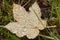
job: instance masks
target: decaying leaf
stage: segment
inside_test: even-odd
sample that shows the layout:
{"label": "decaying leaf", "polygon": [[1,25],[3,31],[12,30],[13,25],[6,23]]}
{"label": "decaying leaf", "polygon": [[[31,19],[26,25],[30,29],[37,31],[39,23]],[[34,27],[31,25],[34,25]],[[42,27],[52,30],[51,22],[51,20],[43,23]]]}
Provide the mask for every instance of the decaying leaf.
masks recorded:
{"label": "decaying leaf", "polygon": [[[39,34],[39,30],[43,30],[44,28],[46,28],[46,20],[43,20],[41,19],[41,12],[40,9],[37,3],[35,2],[32,6],[32,7],[29,8],[30,12],[28,12],[24,9],[25,8],[19,5],[16,4],[13,4],[15,6],[13,7],[13,16],[14,16],[14,18],[17,22],[11,22],[5,26],[7,29],[10,30],[12,33],[16,34],[18,37],[23,37],[23,36],[26,36],[27,38],[32,39],[36,38],[38,35]],[[36,12],[37,16],[35,15],[35,12]],[[40,21],[38,20],[39,17]],[[35,9],[33,10],[33,9]],[[34,12],[34,11],[36,11]],[[38,18],[37,17],[38,16]],[[41,22],[43,22],[41,23]],[[41,21],[41,22],[40,21]],[[42,24],[43,24],[43,25]],[[44,25],[44,26],[43,26]]]}

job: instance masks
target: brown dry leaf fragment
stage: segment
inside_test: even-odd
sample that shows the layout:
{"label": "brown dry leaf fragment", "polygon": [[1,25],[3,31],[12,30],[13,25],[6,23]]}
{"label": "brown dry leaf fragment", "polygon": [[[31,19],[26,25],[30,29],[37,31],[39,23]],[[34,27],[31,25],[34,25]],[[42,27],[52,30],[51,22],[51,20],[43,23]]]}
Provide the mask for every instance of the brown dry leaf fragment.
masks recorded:
{"label": "brown dry leaf fragment", "polygon": [[[20,5],[14,4],[14,6],[13,6],[13,16],[14,16],[14,18],[17,22],[12,22],[6,25],[5,27],[6,27],[8,30],[10,30],[12,33],[16,34],[18,37],[23,37],[23,36],[26,36],[27,38],[32,39],[36,38],[38,35],[39,34],[39,30],[43,30],[44,28],[46,28],[46,20],[43,20],[41,19],[41,12],[40,9],[37,3],[36,2],[32,5],[32,7],[29,8],[30,12],[28,12],[21,6]],[[41,20],[41,22],[38,19],[33,10],[34,9],[40,20]],[[32,9],[32,8],[34,8]],[[42,24],[41,23],[42,22]],[[43,25],[42,25],[43,24]],[[44,25],[44,26],[43,26]]]}

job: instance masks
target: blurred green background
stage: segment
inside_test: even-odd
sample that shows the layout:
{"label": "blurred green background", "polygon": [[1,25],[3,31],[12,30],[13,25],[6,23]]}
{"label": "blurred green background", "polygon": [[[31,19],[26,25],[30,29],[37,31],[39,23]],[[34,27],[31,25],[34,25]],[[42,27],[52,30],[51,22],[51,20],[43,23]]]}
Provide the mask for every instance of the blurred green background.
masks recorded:
{"label": "blurred green background", "polygon": [[[47,3],[51,5],[51,11],[50,9],[51,15],[52,17],[52,13],[54,13],[58,16],[57,17],[56,19],[59,21],[56,21],[56,26],[58,27],[54,28],[46,29],[42,30],[37,38],[33,39],[27,39],[26,37],[20,38],[16,36],[16,35],[12,33],[8,30],[2,27],[0,27],[0,40],[60,40],[60,22],[59,24],[60,20],[60,0],[46,0],[49,2]],[[32,4],[36,1],[37,1],[38,4],[39,0],[4,0],[0,0],[0,26],[4,26],[10,22],[11,22],[15,21],[13,17],[13,10],[12,12],[13,8],[13,3],[14,3],[24,6],[27,10],[31,5]],[[47,20],[49,21],[51,20]],[[51,22],[49,22],[49,23],[50,23]]]}

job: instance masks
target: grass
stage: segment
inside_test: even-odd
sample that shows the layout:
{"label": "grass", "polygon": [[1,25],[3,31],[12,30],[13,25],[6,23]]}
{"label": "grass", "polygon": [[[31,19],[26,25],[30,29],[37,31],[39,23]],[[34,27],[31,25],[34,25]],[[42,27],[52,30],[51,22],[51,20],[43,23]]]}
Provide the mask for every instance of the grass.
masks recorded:
{"label": "grass", "polygon": [[[0,4],[2,4],[0,8],[0,25],[5,25],[8,24],[9,22],[15,21],[13,17],[13,14],[12,14],[13,12],[12,13],[13,5],[12,4],[13,4],[13,0],[3,0],[3,1],[2,0]],[[47,29],[47,30],[45,29],[45,34],[43,34],[43,33],[41,34],[40,32],[39,36],[36,39],[33,39],[33,40],[59,40],[60,39],[60,35],[59,34],[58,31],[56,31],[56,28]],[[22,38],[17,37],[16,35],[13,34],[8,30],[2,27],[0,27],[0,38],[1,40],[30,40],[24,37]],[[50,6],[51,5],[51,10],[50,10],[52,14],[54,12],[57,15],[57,18],[59,20],[60,23],[60,0],[57,1],[57,0],[46,0],[49,1]],[[21,5],[23,1],[22,2],[20,2],[20,0],[18,0],[18,4],[20,4]],[[24,5],[23,6],[27,5],[29,3],[30,0],[28,0],[28,2]],[[37,1],[37,0],[36,0]],[[21,3],[21,4],[20,4]],[[2,36],[1,36],[2,35]]]}

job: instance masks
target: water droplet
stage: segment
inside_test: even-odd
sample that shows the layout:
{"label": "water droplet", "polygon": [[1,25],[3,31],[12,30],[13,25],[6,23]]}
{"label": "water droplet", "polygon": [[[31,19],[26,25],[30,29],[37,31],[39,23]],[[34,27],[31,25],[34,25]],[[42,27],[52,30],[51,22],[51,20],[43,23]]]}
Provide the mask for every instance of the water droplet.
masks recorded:
{"label": "water droplet", "polygon": [[22,21],[25,22],[25,20]]}
{"label": "water droplet", "polygon": [[24,32],[28,30],[26,29],[25,27]]}
{"label": "water droplet", "polygon": [[23,18],[23,16],[20,17]]}
{"label": "water droplet", "polygon": [[17,30],[16,30],[12,33],[17,33]]}
{"label": "water droplet", "polygon": [[23,36],[25,33],[26,32],[22,32]]}

